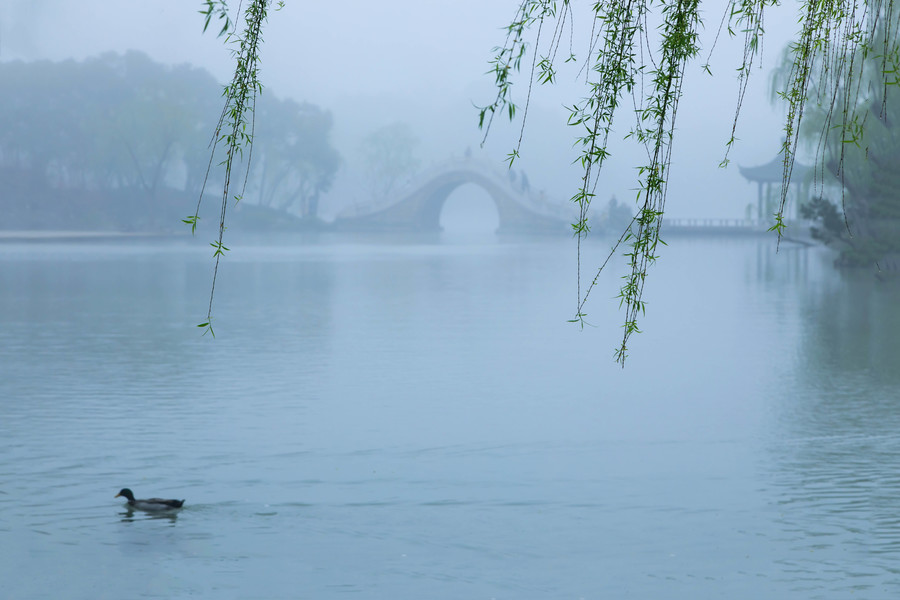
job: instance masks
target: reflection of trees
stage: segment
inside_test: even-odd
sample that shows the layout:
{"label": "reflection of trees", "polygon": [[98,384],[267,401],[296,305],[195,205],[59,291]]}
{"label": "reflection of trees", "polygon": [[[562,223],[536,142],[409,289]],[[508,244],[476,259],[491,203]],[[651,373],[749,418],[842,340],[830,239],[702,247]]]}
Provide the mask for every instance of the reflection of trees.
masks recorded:
{"label": "reflection of trees", "polygon": [[[808,561],[796,560],[798,573],[810,568],[821,572],[823,562],[827,560],[835,578],[845,578],[850,585],[881,581],[886,572],[896,574],[895,556],[900,549],[900,481],[897,470],[900,459],[900,374],[897,359],[900,353],[900,286],[881,284],[862,274],[851,273],[846,277],[813,282],[798,291],[797,297],[801,322],[800,344],[792,380],[785,380],[777,393],[781,428],[772,443],[774,480],[782,531],[797,548],[810,552]],[[853,567],[866,564],[865,573]]]}
{"label": "reflection of trees", "polygon": [[807,317],[803,349],[806,364],[804,371],[811,375],[811,384],[835,377],[841,378],[863,376],[874,385],[900,385],[900,371],[897,358],[900,354],[900,287],[897,282],[880,282],[862,274],[847,272],[842,274],[835,284],[827,289],[817,288],[808,291],[803,303],[810,308]]}
{"label": "reflection of trees", "polygon": [[99,395],[112,406],[131,405],[136,411],[149,407],[152,413],[188,410],[197,403],[199,412],[207,416],[218,395],[197,391],[223,388],[232,393],[237,386],[252,387],[253,394],[268,383],[282,394],[301,394],[309,390],[284,389],[285,373],[309,369],[328,357],[334,323],[335,263],[301,254],[247,249],[241,254],[250,259],[233,262],[228,271],[239,288],[228,293],[234,300],[221,306],[219,318],[229,335],[220,337],[213,346],[195,333],[196,300],[207,292],[206,281],[197,274],[206,270],[206,260],[188,248],[161,251],[159,246],[143,248],[132,246],[83,249],[70,258],[64,253],[41,260],[8,261],[0,271],[0,286],[8,292],[0,296],[0,308],[7,329],[0,331],[0,343],[17,348],[2,387],[20,397],[82,395]]}

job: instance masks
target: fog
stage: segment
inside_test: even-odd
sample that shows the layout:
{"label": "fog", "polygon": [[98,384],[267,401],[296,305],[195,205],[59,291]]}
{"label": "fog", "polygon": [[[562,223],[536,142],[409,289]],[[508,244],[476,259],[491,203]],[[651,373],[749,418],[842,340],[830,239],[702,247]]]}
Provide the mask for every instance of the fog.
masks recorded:
{"label": "fog", "polygon": [[[287,3],[283,10],[271,13],[262,54],[262,79],[269,93],[319,105],[334,114],[333,142],[345,162],[334,186],[322,203],[324,213],[338,213],[350,197],[363,194],[353,174],[359,144],[366,134],[391,123],[404,122],[415,132],[420,165],[426,168],[473,149],[501,167],[506,154],[515,147],[519,126],[498,118],[482,152],[475,105],[487,105],[493,98],[491,75],[486,75],[492,48],[503,43],[504,27],[515,13],[518,1],[433,3],[402,0],[387,5],[367,2]],[[701,59],[689,67],[679,119],[667,208],[669,216],[698,218],[745,217],[747,205],[756,201],[756,188],[741,177],[736,167],[768,163],[777,154],[782,138],[782,112],[769,104],[768,76],[796,25],[796,8],[791,2],[768,12],[766,45],[743,106],[730,168],[720,169],[737,100],[736,68],[740,65],[742,40],[721,33],[711,60],[712,78],[701,67],[717,34],[723,5],[707,8]],[[187,62],[210,70],[222,83],[230,78],[230,53],[211,31],[201,36],[202,21],[197,2],[175,0],[118,2],[112,10],[106,3],[41,0],[5,4],[0,55],[3,59],[81,59],[110,50],[140,49],[156,61],[172,64]],[[566,106],[581,98],[585,91],[575,69],[561,69],[557,86],[535,86],[518,167],[528,174],[533,186],[563,204],[577,189],[579,173],[572,146],[576,132],[566,126]],[[640,150],[617,142],[598,189],[598,199],[605,203],[612,196],[631,202],[637,187],[635,167],[641,159]],[[514,101],[523,105],[528,78],[523,74],[514,86]],[[573,38],[573,50],[584,57],[583,33]],[[630,116],[625,114],[616,129],[620,136],[628,131]],[[576,33],[589,24],[575,21]]]}
{"label": "fog", "polygon": [[[899,410],[900,289],[880,237],[844,253],[806,239],[782,239],[753,226],[663,227],[667,244],[641,284],[646,303],[623,368],[614,362],[624,318],[617,295],[630,265],[618,254],[598,273],[613,238],[630,224],[641,149],[617,141],[598,185],[592,233],[576,246],[565,211],[580,179],[564,107],[584,94],[577,67],[560,69],[558,85],[533,90],[520,158],[509,171],[503,159],[516,145],[522,125],[498,119],[482,149],[476,107],[493,99],[488,63],[519,0],[289,2],[266,26],[252,165],[245,199],[228,211],[225,258],[215,267],[209,242],[218,230],[218,198],[208,196],[196,236],[182,222],[202,195],[212,134],[234,63],[227,47],[202,27],[200,0],[8,0],[0,8],[0,180],[0,596],[19,600],[106,598],[425,598],[430,600],[896,598],[900,569],[900,414]],[[781,146],[781,114],[769,104],[768,75],[797,21],[793,4],[771,9],[765,50],[744,102],[730,168],[719,169],[731,131],[742,42],[720,33],[709,76],[701,68],[718,28],[723,3],[708,9],[702,58],[689,68],[676,136],[666,215],[678,218],[744,218],[758,194],[736,169],[770,162]],[[185,499],[183,508],[150,513],[115,496],[125,486],[139,498]],[[585,22],[576,21],[571,44],[583,56]],[[223,174],[214,164],[206,190],[222,190]],[[418,191],[394,202],[419,172]],[[514,86],[515,102],[524,103],[527,78]],[[894,189],[875,171],[871,190]],[[596,281],[587,305],[579,304],[590,280]],[[615,133],[628,132],[627,113]]]}

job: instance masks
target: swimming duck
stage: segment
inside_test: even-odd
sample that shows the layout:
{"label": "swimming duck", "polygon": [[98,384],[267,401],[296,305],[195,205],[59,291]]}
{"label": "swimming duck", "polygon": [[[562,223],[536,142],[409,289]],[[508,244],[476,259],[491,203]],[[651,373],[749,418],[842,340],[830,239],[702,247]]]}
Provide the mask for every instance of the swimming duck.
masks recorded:
{"label": "swimming duck", "polygon": [[127,506],[130,508],[147,511],[161,511],[178,509],[183,506],[185,500],[165,499],[158,498],[140,499],[135,499],[132,491],[128,488],[124,488],[114,497],[125,497],[127,500]]}

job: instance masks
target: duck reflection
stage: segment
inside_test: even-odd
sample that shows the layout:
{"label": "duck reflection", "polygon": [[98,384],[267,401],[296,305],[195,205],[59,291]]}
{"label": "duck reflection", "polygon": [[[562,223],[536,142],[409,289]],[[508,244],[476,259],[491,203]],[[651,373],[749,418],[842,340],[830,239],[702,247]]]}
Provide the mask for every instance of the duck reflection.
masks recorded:
{"label": "duck reflection", "polygon": [[178,512],[154,513],[138,510],[128,507],[119,513],[122,522],[130,522],[148,520],[167,520],[174,524],[177,519],[179,514]]}

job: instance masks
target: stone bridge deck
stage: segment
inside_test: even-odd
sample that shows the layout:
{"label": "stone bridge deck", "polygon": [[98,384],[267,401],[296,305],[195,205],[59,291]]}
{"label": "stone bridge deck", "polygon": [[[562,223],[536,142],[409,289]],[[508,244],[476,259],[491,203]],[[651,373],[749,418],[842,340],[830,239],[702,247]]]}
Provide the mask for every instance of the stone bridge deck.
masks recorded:
{"label": "stone bridge deck", "polygon": [[471,159],[457,159],[424,171],[395,196],[396,201],[362,207],[338,217],[335,222],[336,229],[415,231],[440,231],[440,215],[446,200],[455,189],[466,184],[474,184],[485,190],[495,203],[499,220],[499,232],[567,231],[576,216],[572,206],[550,203],[544,195],[533,192],[520,180],[512,181],[507,172],[502,172],[483,161]]}

